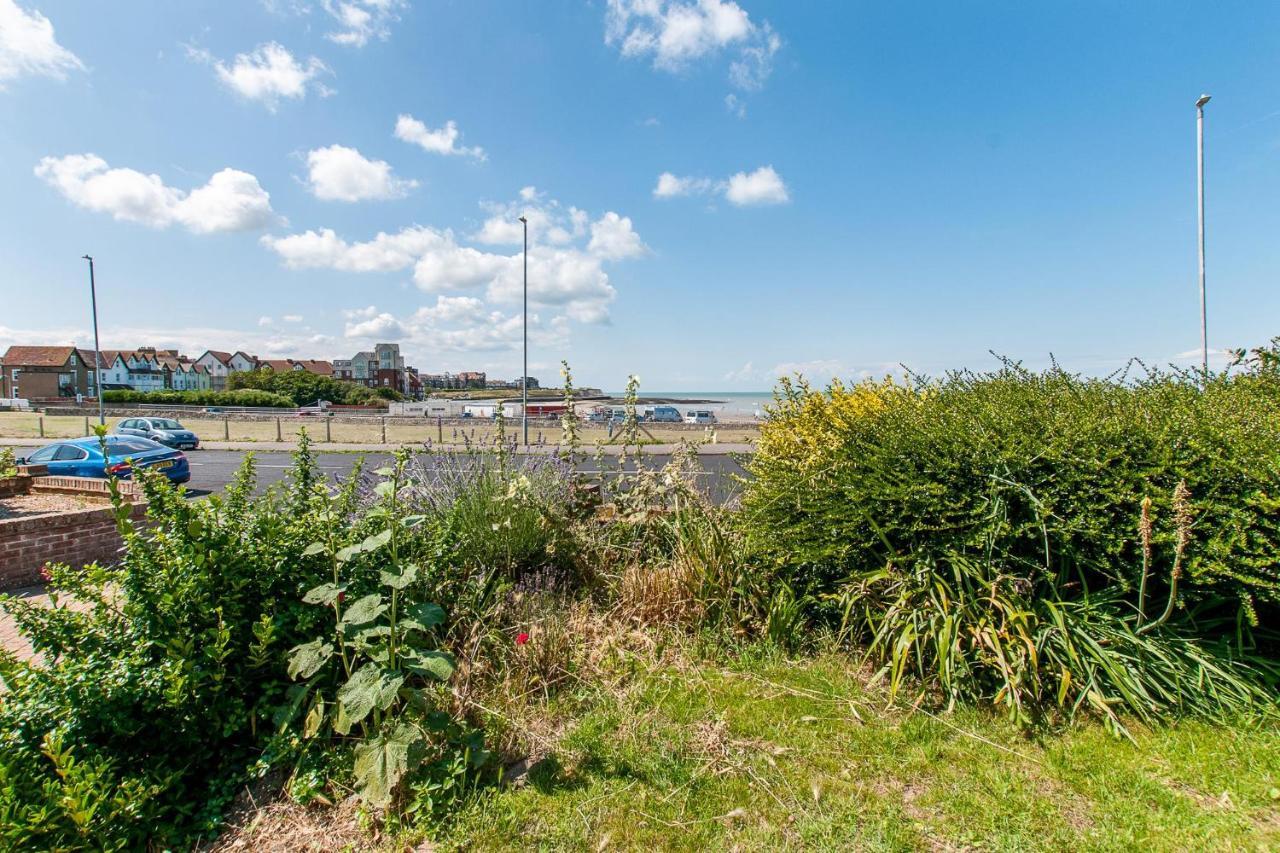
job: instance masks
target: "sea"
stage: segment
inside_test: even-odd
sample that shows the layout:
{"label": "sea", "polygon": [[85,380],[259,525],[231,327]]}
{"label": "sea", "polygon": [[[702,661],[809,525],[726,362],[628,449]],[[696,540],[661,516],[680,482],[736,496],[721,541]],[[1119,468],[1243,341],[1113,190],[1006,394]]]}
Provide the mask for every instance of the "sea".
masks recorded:
{"label": "sea", "polygon": [[[721,420],[763,417],[765,406],[773,402],[773,394],[767,391],[744,392],[740,391],[651,391],[643,388],[640,393],[641,406],[651,406],[657,401],[676,406],[683,412],[689,409],[710,410]],[[616,398],[624,397],[624,392],[612,391],[607,393]]]}

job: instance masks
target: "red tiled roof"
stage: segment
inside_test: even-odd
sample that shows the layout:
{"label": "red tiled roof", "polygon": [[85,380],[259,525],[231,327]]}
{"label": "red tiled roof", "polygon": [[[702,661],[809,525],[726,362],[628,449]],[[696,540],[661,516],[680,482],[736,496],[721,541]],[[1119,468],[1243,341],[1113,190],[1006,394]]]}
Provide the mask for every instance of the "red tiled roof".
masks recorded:
{"label": "red tiled roof", "polygon": [[224,351],[216,351],[208,350],[205,354],[213,356],[217,361],[225,366],[229,364],[232,354]]}
{"label": "red tiled roof", "polygon": [[307,371],[314,374],[324,376],[332,376],[334,372],[333,366],[330,362],[323,360],[308,359],[306,360],[294,360],[294,364],[301,366]]}
{"label": "red tiled roof", "polygon": [[1,360],[7,366],[55,367],[64,365],[77,351],[76,347],[66,346],[10,346]]}
{"label": "red tiled roof", "polygon": [[258,367],[267,367],[276,372],[288,372],[293,370],[293,363],[287,359],[281,359],[269,360],[258,360]]}

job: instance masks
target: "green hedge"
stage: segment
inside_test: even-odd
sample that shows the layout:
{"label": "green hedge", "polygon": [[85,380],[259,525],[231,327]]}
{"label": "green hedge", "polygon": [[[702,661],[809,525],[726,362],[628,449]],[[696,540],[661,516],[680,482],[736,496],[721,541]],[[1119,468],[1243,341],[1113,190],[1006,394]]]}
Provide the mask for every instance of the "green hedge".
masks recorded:
{"label": "green hedge", "polygon": [[147,404],[247,407],[294,408],[296,404],[287,397],[271,392],[252,389],[230,390],[232,391],[172,390],[147,392],[116,390],[105,391],[102,396],[105,403],[124,404],[142,403]]}
{"label": "green hedge", "polygon": [[913,385],[833,386],[822,393],[784,383],[753,458],[740,516],[755,555],[773,576],[813,603],[811,610],[881,662],[894,689],[940,690],[947,701],[990,700],[1024,721],[1054,706],[1069,714],[1086,707],[1120,729],[1121,710],[1146,720],[1169,713],[1235,713],[1257,705],[1274,706],[1280,658],[1280,374],[1262,363],[1234,376],[1214,376],[1203,390],[1194,376],[1159,371],[1124,381],[1089,379],[1059,371],[1032,373],[1012,364],[990,374],[959,373]]}
{"label": "green hedge", "polygon": [[[1141,501],[1151,498],[1154,523],[1153,569],[1167,575],[1176,542],[1171,503],[1176,484],[1186,480],[1195,520],[1187,553],[1188,598],[1225,597],[1251,608],[1257,602],[1280,604],[1280,378],[1269,372],[1215,378],[1203,392],[1191,378],[1161,373],[1130,383],[1088,379],[1057,371],[1036,374],[1012,367],[986,375],[959,374],[916,388],[879,386],[874,393],[883,402],[854,417],[831,416],[822,424],[809,419],[815,396],[825,398],[827,407],[858,390],[833,389],[823,394],[789,389],[765,429],[743,505],[762,549],[820,589],[850,574],[881,569],[888,562],[937,562],[957,554],[1002,562],[1008,572],[1032,578],[1045,575],[1136,590],[1142,569],[1138,529]],[[799,457],[780,436],[798,428],[816,434]]]}

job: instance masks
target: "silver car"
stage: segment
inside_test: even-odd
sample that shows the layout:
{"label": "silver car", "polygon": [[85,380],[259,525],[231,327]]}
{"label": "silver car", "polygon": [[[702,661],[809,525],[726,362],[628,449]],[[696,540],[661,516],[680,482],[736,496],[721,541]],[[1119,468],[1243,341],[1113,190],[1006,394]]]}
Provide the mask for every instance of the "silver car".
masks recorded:
{"label": "silver car", "polygon": [[154,418],[131,418],[121,421],[115,428],[116,434],[141,436],[171,447],[181,449],[198,449],[199,441],[197,436],[174,419],[152,417]]}

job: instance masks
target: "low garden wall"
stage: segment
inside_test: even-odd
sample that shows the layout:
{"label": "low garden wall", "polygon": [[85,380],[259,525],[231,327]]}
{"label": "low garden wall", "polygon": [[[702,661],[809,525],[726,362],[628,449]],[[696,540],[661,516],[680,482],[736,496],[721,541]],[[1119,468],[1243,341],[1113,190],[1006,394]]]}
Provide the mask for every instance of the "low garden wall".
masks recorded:
{"label": "low garden wall", "polygon": [[[76,567],[95,562],[107,564],[115,561],[122,545],[108,497],[106,481],[86,478],[21,476],[0,481],[0,495],[55,493],[83,496],[99,504],[85,508],[0,520],[0,591],[41,584],[41,570],[47,563],[66,563]],[[146,505],[139,497],[132,483],[120,483],[127,496],[133,501],[133,519],[140,519],[145,515]]]}

